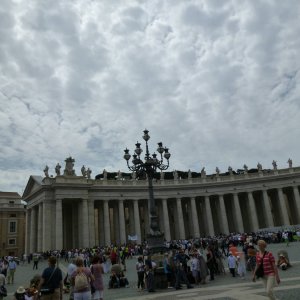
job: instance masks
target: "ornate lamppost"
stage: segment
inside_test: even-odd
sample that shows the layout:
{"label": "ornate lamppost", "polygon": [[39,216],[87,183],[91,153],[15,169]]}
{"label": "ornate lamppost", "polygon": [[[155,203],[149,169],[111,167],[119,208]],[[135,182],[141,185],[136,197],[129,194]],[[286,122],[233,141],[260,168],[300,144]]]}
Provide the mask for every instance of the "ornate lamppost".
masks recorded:
{"label": "ornate lamppost", "polygon": [[[149,131],[145,128],[143,138],[146,143],[146,151],[145,155],[144,160],[141,159],[141,155],[143,151],[139,142],[136,143],[136,148],[132,157],[132,165],[128,164],[131,157],[127,148],[124,151],[124,158],[127,162],[127,165],[130,171],[136,172],[137,177],[141,177],[146,174],[148,179],[149,204],[150,216],[149,222],[150,231],[147,237],[149,247],[151,252],[156,252],[160,251],[160,248],[164,248],[163,245],[163,240],[164,234],[160,230],[158,223],[158,218],[155,207],[155,202],[153,190],[153,181],[154,175],[158,169],[162,171],[167,170],[169,166],[169,159],[171,155],[168,148],[162,146],[164,145],[159,141],[157,151],[161,157],[157,158],[157,153],[150,154],[148,146],[148,142],[150,138]],[[164,158],[167,162],[165,164]]]}

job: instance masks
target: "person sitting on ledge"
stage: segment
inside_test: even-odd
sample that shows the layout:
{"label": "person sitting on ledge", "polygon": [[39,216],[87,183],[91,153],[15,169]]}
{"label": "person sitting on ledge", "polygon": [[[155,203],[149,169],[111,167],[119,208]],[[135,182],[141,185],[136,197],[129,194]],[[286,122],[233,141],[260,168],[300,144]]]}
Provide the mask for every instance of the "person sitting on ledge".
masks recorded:
{"label": "person sitting on ledge", "polygon": [[285,256],[282,253],[281,255],[280,253],[279,258],[277,262],[277,267],[283,270],[287,270],[289,263]]}

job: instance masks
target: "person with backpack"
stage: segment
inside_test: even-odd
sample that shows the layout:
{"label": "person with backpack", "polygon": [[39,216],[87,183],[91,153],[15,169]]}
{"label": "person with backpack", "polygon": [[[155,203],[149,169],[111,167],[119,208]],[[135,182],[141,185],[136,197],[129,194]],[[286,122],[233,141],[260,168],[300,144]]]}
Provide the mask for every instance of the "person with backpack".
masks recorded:
{"label": "person with backpack", "polygon": [[94,281],[94,277],[90,269],[91,268],[84,267],[84,261],[82,257],[77,257],[75,264],[77,268],[76,269],[71,276],[71,284],[73,285],[74,293],[74,300],[90,300],[91,298],[91,282]]}

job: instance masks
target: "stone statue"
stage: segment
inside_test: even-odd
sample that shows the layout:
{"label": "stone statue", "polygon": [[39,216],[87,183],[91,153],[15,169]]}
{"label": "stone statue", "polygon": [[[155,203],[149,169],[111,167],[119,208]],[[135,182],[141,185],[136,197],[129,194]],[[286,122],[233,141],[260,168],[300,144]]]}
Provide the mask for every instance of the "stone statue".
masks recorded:
{"label": "stone statue", "polygon": [[46,164],[44,171],[43,169],[45,176],[45,177],[49,177],[49,172],[48,174],[49,168]]}
{"label": "stone statue", "polygon": [[262,166],[258,161],[257,167],[258,171],[262,171]]}
{"label": "stone statue", "polygon": [[64,175],[72,176],[76,176],[74,168],[74,166],[75,158],[74,160],[71,156],[67,158],[66,159],[65,161],[66,163],[64,171]]}
{"label": "stone statue", "polygon": [[136,172],[134,170],[132,173],[132,179],[135,180],[136,180]]}
{"label": "stone statue", "polygon": [[192,174],[190,168],[188,171],[188,179],[191,179],[192,178]]}
{"label": "stone statue", "polygon": [[219,175],[220,174],[220,170],[217,166],[216,168],[215,171],[216,169],[216,174]]}
{"label": "stone statue", "polygon": [[277,163],[274,159],[272,162],[273,168],[275,170],[277,170]]}
{"label": "stone statue", "polygon": [[56,175],[59,176],[60,175],[60,171],[61,167],[59,163],[58,162],[55,168]]}
{"label": "stone statue", "polygon": [[106,180],[107,180],[107,172],[104,168],[103,173],[103,179]]}
{"label": "stone statue", "polygon": [[176,170],[174,170],[173,173],[174,180],[178,180],[178,174]]}
{"label": "stone statue", "polygon": [[82,176],[85,177],[86,177],[87,173],[85,166],[83,165],[81,169]]}
{"label": "stone statue", "polygon": [[233,170],[231,166],[229,166],[228,169],[229,173],[232,173]]}
{"label": "stone statue", "polygon": [[289,158],[287,162],[288,162],[289,166],[289,168],[292,168],[292,159]]}
{"label": "stone statue", "polygon": [[89,180],[91,177],[91,175],[92,171],[89,167],[86,172],[86,175]]}
{"label": "stone statue", "polygon": [[162,170],[160,173],[160,180],[164,180],[164,172]]}
{"label": "stone statue", "polygon": [[117,179],[120,180],[122,180],[122,174],[120,170],[119,170],[117,175]]}
{"label": "stone statue", "polygon": [[245,163],[243,167],[245,172],[247,173],[248,171],[248,167]]}
{"label": "stone statue", "polygon": [[206,175],[205,167],[204,166],[201,170],[201,177],[205,177]]}

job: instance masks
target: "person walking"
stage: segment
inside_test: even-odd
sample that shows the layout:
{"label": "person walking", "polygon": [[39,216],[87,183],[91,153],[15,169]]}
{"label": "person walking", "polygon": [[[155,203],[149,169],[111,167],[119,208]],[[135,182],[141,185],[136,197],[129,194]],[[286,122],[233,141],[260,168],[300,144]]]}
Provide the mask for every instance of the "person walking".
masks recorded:
{"label": "person walking", "polygon": [[235,277],[235,272],[237,264],[237,260],[235,256],[233,256],[232,252],[229,252],[228,261],[228,265],[230,272],[232,275],[232,277]]}
{"label": "person walking", "polygon": [[144,262],[142,256],[141,256],[137,258],[139,259],[138,260],[136,264],[136,268],[138,279],[137,287],[139,291],[140,287],[142,292],[143,289],[144,291],[144,285],[145,287],[144,281],[144,277],[145,267]]}
{"label": "person walking", "polygon": [[104,289],[103,278],[103,268],[101,264],[102,261],[100,257],[99,256],[95,256],[92,260],[92,262],[91,271],[94,277],[94,281],[91,283],[94,289],[94,293],[92,295],[92,299],[95,300],[103,300],[103,293]]}
{"label": "person walking", "polygon": [[10,258],[8,264],[8,274],[7,276],[8,284],[14,284],[14,277],[16,270],[17,266],[16,262],[12,259],[14,258]]}
{"label": "person walking", "polygon": [[36,269],[37,271],[38,267],[39,257],[36,253],[33,257],[33,264],[34,262],[33,266],[33,270]]}
{"label": "person walking", "polygon": [[276,300],[276,298],[273,291],[275,284],[275,282],[280,283],[280,280],[278,270],[275,264],[275,259],[272,253],[267,251],[266,252],[267,243],[263,240],[258,240],[257,244],[259,249],[259,251],[256,255],[256,266],[253,273],[253,277],[252,279],[254,283],[256,280],[257,271],[262,267],[263,269],[262,280],[268,296],[270,300]]}
{"label": "person walking", "polygon": [[[62,300],[63,298],[63,280],[62,271],[57,267],[56,266],[56,259],[54,256],[50,256],[48,260],[48,267],[44,269],[38,287],[38,292],[35,297],[34,300],[40,299],[43,300]],[[40,294],[41,294],[41,298],[38,298]]]}

